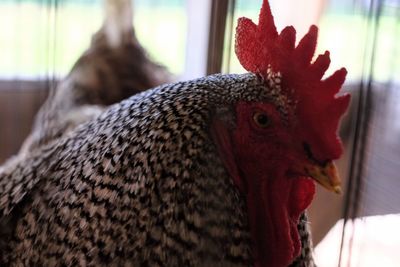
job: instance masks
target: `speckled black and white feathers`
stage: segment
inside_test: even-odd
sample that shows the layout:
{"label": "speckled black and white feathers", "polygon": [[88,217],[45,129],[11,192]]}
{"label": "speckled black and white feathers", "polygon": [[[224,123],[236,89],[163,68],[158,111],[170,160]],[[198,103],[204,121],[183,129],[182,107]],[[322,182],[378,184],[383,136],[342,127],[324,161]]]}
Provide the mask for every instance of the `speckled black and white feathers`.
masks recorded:
{"label": "speckled black and white feathers", "polygon": [[313,259],[313,247],[311,233],[309,225],[308,218],[306,213],[302,213],[300,217],[298,227],[299,235],[301,239],[301,250],[300,254],[295,260],[289,267],[316,267],[316,266]]}
{"label": "speckled black and white feathers", "polygon": [[251,74],[239,75],[216,75],[197,80],[162,86],[135,96],[111,107],[96,119],[80,126],[68,136],[59,140],[56,144],[42,147],[43,155],[35,153],[5,172],[0,170],[0,216],[3,223],[12,222],[11,230],[3,234],[6,246],[1,248],[3,265],[16,266],[225,266],[251,266],[252,262],[245,201],[236,188],[223,166],[209,133],[210,121],[219,109],[228,108],[238,100],[266,100],[270,98],[269,91],[257,77]]}

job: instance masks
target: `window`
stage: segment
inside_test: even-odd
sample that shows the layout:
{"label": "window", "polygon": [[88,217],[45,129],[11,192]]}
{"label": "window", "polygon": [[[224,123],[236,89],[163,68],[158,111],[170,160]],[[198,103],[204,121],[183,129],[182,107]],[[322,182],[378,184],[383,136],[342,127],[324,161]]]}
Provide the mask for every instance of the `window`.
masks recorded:
{"label": "window", "polygon": [[[7,79],[18,77],[25,78],[43,77],[54,74],[58,77],[65,76],[78,58],[90,45],[91,37],[102,25],[103,15],[103,2],[99,0],[28,0],[14,1],[10,0],[0,2],[0,49],[2,56],[0,63],[0,78]],[[189,8],[195,1],[173,0],[154,0],[150,1],[136,0],[134,4],[134,23],[139,40],[145,46],[152,58],[168,67],[173,74],[180,75],[184,73],[188,24],[188,12],[199,14],[203,14],[208,11],[208,7],[198,3],[195,8]],[[200,24],[199,20],[208,27],[208,23],[202,16],[192,23]]]}
{"label": "window", "polygon": [[[358,267],[381,266],[394,267],[399,261],[400,236],[397,232],[400,215],[400,99],[400,3],[395,0],[301,0],[270,0],[279,30],[289,24],[296,27],[299,40],[313,23],[320,27],[318,54],[330,49],[332,61],[328,74],[345,65],[349,73],[344,89],[353,94],[353,103],[342,129],[346,155],[338,163],[345,185],[345,194],[339,197],[320,190],[311,213],[316,249],[316,259],[321,267],[340,266]],[[49,89],[49,80],[65,76],[77,59],[89,46],[91,37],[101,26],[103,17],[102,0],[3,0],[0,4],[0,95],[0,127],[7,130],[0,130],[1,160],[15,152],[28,131],[33,115],[46,95],[39,88]],[[139,40],[148,51],[152,58],[168,67],[179,79],[188,79],[215,72],[236,73],[244,72],[234,53],[234,29],[238,18],[244,16],[257,21],[262,0],[134,0],[134,23]],[[15,79],[22,83],[4,82]],[[19,88],[29,88],[33,90],[13,90]]]}

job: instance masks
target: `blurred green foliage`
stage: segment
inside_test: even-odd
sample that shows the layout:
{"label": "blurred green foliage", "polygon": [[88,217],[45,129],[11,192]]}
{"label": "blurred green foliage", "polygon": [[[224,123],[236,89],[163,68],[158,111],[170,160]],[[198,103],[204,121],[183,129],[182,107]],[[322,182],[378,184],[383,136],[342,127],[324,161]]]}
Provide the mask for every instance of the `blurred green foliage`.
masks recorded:
{"label": "blurred green foliage", "polygon": [[[103,18],[103,7],[100,1],[64,1],[58,6],[43,4],[52,1],[37,1],[22,0],[14,1],[0,2],[0,76],[6,77],[25,76],[43,76],[55,74],[64,75],[69,71],[79,56],[89,47],[92,34],[96,32],[101,26]],[[134,24],[138,38],[155,60],[168,66],[173,73],[183,73],[186,33],[186,16],[182,0],[180,6],[162,6],[151,7],[143,4],[138,0],[135,4]]]}

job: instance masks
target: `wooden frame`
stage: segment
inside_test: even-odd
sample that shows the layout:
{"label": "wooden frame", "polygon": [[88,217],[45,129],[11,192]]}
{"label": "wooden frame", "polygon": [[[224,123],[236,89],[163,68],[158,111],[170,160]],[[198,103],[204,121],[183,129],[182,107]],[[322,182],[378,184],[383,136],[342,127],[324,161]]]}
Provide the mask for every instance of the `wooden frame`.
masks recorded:
{"label": "wooden frame", "polygon": [[227,27],[227,19],[229,14],[231,19],[233,19],[235,5],[235,0],[213,0],[212,3],[210,21],[209,42],[208,46],[207,67],[207,75],[216,73],[220,73],[222,70],[223,56],[223,52]]}

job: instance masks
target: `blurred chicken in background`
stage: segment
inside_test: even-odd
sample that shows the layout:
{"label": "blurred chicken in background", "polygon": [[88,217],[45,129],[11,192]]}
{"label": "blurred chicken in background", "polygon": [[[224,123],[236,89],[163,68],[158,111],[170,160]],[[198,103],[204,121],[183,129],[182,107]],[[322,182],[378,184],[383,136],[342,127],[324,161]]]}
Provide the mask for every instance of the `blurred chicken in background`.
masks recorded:
{"label": "blurred chicken in background", "polygon": [[20,151],[20,156],[65,135],[82,123],[95,117],[103,111],[105,107],[118,102],[137,93],[164,83],[174,81],[172,75],[162,66],[152,61],[148,56],[145,50],[140,44],[136,37],[132,22],[132,0],[104,0],[105,18],[101,29],[92,37],[91,45],[77,61],[68,75],[48,97],[36,116],[32,131],[25,141]]}

